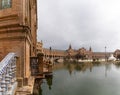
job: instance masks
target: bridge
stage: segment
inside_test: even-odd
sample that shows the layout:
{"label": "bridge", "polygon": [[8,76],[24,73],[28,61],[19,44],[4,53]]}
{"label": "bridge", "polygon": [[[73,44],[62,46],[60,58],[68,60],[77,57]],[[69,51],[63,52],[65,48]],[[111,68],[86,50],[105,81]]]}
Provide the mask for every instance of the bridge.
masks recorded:
{"label": "bridge", "polygon": [[49,60],[53,61],[57,59],[64,59],[65,58],[67,53],[66,52],[65,50],[61,50],[53,49],[51,46],[48,50],[48,48],[43,48],[43,43],[41,42],[37,42],[37,54],[42,53],[44,57],[43,61],[44,60],[45,61],[49,61]]}
{"label": "bridge", "polygon": [[54,61],[54,60],[59,59],[63,59],[67,56],[66,55],[65,51],[61,50],[50,49],[44,48],[43,50],[44,58],[45,60],[49,60],[50,59]]}

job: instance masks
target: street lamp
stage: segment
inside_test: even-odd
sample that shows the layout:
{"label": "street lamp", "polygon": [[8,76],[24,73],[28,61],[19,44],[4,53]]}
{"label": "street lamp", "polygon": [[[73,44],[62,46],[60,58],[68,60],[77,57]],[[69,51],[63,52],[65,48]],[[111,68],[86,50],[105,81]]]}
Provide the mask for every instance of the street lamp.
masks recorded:
{"label": "street lamp", "polygon": [[52,53],[51,54],[52,49],[51,46],[49,49],[50,51],[50,59],[51,61]]}
{"label": "street lamp", "polygon": [[105,47],[105,62],[106,60],[106,45]]}

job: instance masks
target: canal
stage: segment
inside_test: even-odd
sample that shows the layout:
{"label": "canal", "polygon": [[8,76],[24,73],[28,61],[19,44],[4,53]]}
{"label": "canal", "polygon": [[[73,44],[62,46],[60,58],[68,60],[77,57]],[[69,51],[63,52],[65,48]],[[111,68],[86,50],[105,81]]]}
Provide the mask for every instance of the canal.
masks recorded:
{"label": "canal", "polygon": [[36,93],[38,90],[38,93],[33,95],[120,95],[120,65],[115,65],[111,63],[104,64],[96,63],[98,64],[88,63],[83,63],[79,64],[73,63],[63,63],[65,64],[59,63],[61,64],[56,64],[54,67],[53,76],[49,77],[46,78],[39,82],[38,80],[37,85]]}

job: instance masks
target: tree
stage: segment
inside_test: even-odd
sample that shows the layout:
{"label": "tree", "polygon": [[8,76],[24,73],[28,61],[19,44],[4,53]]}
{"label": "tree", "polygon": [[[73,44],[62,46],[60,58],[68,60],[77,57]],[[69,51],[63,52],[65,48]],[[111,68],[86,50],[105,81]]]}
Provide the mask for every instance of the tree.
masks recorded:
{"label": "tree", "polygon": [[118,60],[120,60],[120,54],[118,54],[117,57]]}

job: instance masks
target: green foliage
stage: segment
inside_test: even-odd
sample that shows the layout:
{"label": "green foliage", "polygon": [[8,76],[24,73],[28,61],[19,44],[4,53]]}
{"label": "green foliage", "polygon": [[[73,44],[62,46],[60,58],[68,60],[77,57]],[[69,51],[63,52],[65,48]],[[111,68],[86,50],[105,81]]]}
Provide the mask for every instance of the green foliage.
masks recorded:
{"label": "green foliage", "polygon": [[118,56],[117,54],[117,59],[119,59],[120,61],[120,53]]}
{"label": "green foliage", "polygon": [[43,56],[45,55],[42,53],[38,53],[37,55],[38,57]]}

